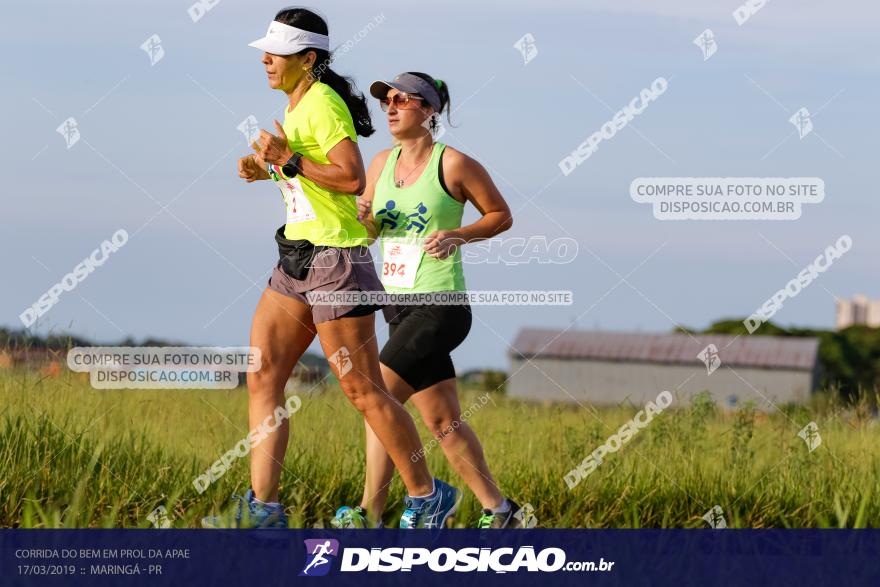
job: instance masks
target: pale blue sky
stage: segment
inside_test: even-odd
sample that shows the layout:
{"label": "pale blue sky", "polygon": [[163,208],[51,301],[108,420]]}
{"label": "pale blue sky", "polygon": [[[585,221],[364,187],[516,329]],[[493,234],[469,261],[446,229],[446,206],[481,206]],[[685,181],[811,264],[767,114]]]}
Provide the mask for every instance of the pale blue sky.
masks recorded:
{"label": "pale blue sky", "polygon": [[[740,27],[731,15],[738,1],[572,1],[483,3],[395,3],[325,2],[315,6],[329,18],[332,46],[341,45],[381,13],[385,19],[333,65],[339,72],[353,75],[362,90],[374,79],[409,70],[425,71],[449,82],[456,126],[443,140],[484,162],[516,214],[511,236],[574,237],[581,243],[578,257],[570,265],[468,266],[465,273],[471,289],[571,289],[576,303],[571,308],[477,308],[472,334],[454,354],[458,367],[507,366],[506,346],[524,326],[600,328],[667,332],[677,324],[702,327],[719,318],[748,315],[842,234],[853,236],[853,250],[775,316],[782,325],[833,326],[833,294],[848,297],[860,291],[880,298],[878,215],[874,176],[877,161],[880,48],[876,33],[880,8],[868,0],[834,2],[773,0]],[[18,315],[120,227],[132,234],[130,242],[41,319],[41,330],[66,330],[101,341],[152,336],[203,344],[246,344],[252,311],[276,255],[273,232],[284,216],[277,190],[269,184],[246,184],[237,178],[234,161],[248,150],[236,126],[251,113],[268,129],[286,101],[266,86],[259,52],[246,44],[262,35],[280,3],[222,0],[194,24],[185,10],[190,2],[90,2],[13,5],[5,9],[0,42],[4,142],[0,150],[3,171],[1,247],[6,277],[0,293],[0,325],[19,328]],[[804,207],[802,219],[789,222],[661,222],[628,195],[630,181],[644,176],[819,176],[826,182],[826,201]],[[562,177],[557,163],[605,122],[618,110],[659,75],[669,79],[669,90],[570,176]],[[374,106],[375,135],[360,142],[366,160],[390,143],[385,120]],[[800,106],[811,110],[816,132],[800,141],[788,119]],[[706,63],[692,40],[707,27],[714,31],[719,51]],[[68,150],[55,128],[70,115],[78,121],[82,140]],[[527,65],[512,45],[527,32],[535,37],[539,55]],[[152,67],[140,45],[153,34],[161,36],[164,58]]]}

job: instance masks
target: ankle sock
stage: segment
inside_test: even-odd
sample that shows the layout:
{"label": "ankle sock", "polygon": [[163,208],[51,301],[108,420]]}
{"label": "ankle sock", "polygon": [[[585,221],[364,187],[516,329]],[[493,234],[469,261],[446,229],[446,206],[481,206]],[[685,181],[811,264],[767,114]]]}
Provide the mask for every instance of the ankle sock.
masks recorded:
{"label": "ankle sock", "polygon": [[280,508],[281,506],[282,505],[278,502],[264,502],[256,498],[252,499],[256,503],[265,507],[276,508]]}
{"label": "ankle sock", "polygon": [[509,500],[505,498],[500,506],[491,510],[495,514],[505,513],[509,512],[511,508]]}

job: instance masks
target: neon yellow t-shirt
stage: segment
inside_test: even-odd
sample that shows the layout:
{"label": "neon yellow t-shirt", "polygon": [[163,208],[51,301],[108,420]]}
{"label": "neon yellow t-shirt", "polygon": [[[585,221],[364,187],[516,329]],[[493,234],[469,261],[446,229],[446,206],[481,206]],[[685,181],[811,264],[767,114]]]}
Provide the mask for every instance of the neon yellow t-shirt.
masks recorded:
{"label": "neon yellow t-shirt", "polygon": [[[306,239],[319,246],[351,247],[368,244],[366,230],[357,219],[356,196],[329,190],[300,175],[287,180],[272,174],[276,184],[280,188],[287,207],[287,220],[284,233],[285,238],[292,240]],[[301,153],[303,157],[319,164],[330,164],[327,153],[342,140],[349,138],[356,143],[357,137],[351,114],[341,97],[329,85],[315,81],[292,112],[286,107],[283,125],[291,151]]]}

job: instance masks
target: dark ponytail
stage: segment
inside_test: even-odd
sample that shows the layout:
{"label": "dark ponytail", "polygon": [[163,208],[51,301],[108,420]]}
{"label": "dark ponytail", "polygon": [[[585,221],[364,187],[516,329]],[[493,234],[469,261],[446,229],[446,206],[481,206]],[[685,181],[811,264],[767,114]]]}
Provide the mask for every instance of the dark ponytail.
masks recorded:
{"label": "dark ponytail", "polygon": [[435,79],[426,73],[418,72],[406,72],[422,79],[432,85],[437,91],[440,98],[440,110],[436,113],[440,115],[445,111],[447,115],[447,120],[452,127],[450,110],[451,104],[451,100],[448,86],[445,81]]}
{"label": "dark ponytail", "polygon": [[[340,75],[330,68],[332,57],[327,51],[313,48],[308,48],[297,53],[301,56],[312,50],[316,55],[316,61],[310,74],[318,81],[325,83],[339,95],[347,106],[352,117],[357,135],[367,137],[375,132],[372,123],[366,100],[363,94],[359,92],[352,78]],[[275,17],[276,21],[314,33],[328,35],[328,27],[324,19],[315,13],[305,8],[284,8]]]}

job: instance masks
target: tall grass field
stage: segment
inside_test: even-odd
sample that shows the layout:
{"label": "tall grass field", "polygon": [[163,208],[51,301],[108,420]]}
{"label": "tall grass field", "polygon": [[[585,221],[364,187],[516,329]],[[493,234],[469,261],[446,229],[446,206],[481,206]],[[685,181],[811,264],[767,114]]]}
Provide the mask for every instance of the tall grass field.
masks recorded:
{"label": "tall grass field", "polygon": [[[719,409],[705,395],[662,412],[571,491],[563,477],[643,407],[630,405],[595,410],[569,406],[514,401],[497,392],[463,390],[460,399],[504,494],[533,507],[541,528],[709,527],[702,516],[719,505],[728,527],[880,527],[880,429],[866,401],[847,406],[821,395],[812,405],[764,412],[747,405],[733,411]],[[52,377],[24,370],[5,369],[0,374],[0,526],[36,528],[77,527],[151,527],[148,514],[163,505],[173,527],[198,527],[200,518],[226,506],[231,495],[248,490],[248,457],[237,459],[225,475],[199,495],[192,481],[247,434],[247,390],[94,390],[82,376],[64,371]],[[364,472],[362,420],[337,387],[329,386],[320,393],[299,392],[303,405],[291,418],[290,441],[279,492],[293,527],[327,527],[338,505],[359,503]],[[425,444],[432,473],[464,488],[414,411]],[[467,490],[453,526],[474,527],[481,506]],[[385,516],[386,525],[395,526],[402,511],[403,485],[395,478]],[[816,423],[822,441],[812,452],[797,433],[810,422]]]}

